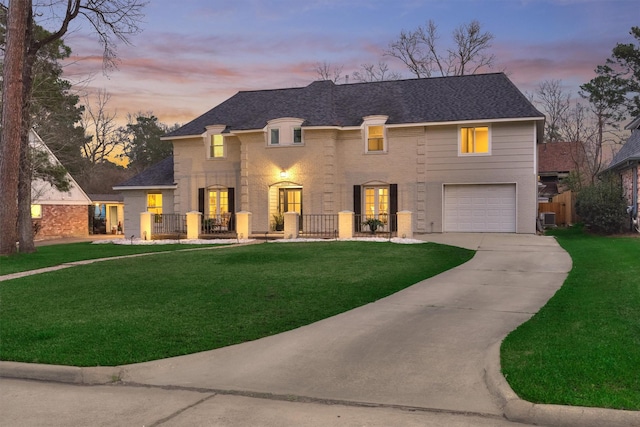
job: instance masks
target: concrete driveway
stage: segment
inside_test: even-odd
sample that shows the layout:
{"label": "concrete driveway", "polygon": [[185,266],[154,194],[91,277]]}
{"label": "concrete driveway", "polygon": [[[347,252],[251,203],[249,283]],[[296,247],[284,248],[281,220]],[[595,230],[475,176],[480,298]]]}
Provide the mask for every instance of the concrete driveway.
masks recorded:
{"label": "concrete driveway", "polygon": [[122,380],[126,383],[228,392],[246,395],[278,395],[289,400],[342,402],[475,413],[502,416],[501,404],[488,390],[484,378],[489,351],[511,331],[531,317],[559,289],[571,267],[571,259],[553,238],[528,235],[474,234],[439,234],[423,236],[425,240],[476,249],[477,253],[470,262],[376,302],[295,330],[255,341],[207,352],[122,367]]}

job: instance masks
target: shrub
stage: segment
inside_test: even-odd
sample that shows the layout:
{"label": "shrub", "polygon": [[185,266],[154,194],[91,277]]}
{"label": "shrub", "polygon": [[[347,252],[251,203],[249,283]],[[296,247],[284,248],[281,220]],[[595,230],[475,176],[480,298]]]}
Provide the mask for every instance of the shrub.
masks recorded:
{"label": "shrub", "polygon": [[583,188],[577,196],[576,205],[576,212],[587,225],[594,231],[602,233],[609,234],[620,232],[626,219],[626,203],[623,196],[622,188],[618,177],[610,174],[604,176],[592,185]]}

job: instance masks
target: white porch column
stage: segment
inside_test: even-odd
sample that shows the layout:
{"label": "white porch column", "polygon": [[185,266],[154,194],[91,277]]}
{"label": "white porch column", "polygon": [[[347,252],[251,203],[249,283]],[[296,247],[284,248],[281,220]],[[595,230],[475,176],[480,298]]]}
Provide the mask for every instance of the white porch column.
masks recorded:
{"label": "white porch column", "polygon": [[413,239],[412,211],[401,211],[397,213],[397,237],[402,238]]}
{"label": "white porch column", "polygon": [[297,212],[285,212],[284,215],[284,239],[297,239],[299,234],[299,218],[300,214]]}
{"label": "white porch column", "polygon": [[252,213],[245,211],[241,211],[236,213],[236,230],[238,239],[249,239],[252,232]]}
{"label": "white porch column", "polygon": [[140,215],[140,238],[144,240],[151,240],[152,224],[154,214],[150,212],[142,212]]}
{"label": "white porch column", "polygon": [[348,211],[340,211],[339,214],[338,235],[339,239],[350,239],[353,237],[354,217],[354,212]]}
{"label": "white porch column", "polygon": [[198,211],[190,211],[192,212],[187,212],[186,216],[187,226],[187,239],[198,239],[201,229],[202,213]]}

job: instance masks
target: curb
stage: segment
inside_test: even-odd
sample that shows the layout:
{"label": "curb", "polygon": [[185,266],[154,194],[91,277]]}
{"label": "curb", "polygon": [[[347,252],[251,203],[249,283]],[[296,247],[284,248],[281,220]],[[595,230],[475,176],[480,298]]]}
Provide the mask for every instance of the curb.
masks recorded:
{"label": "curb", "polygon": [[2,361],[0,364],[0,377],[5,378],[47,381],[71,384],[84,385],[98,385],[111,384],[120,381],[123,374],[123,369],[119,367],[79,367],[55,365],[38,364]]}
{"label": "curb", "polygon": [[560,427],[640,427],[640,411],[632,411],[587,407],[544,404],[536,404],[520,399],[508,384],[501,372],[500,359],[500,350],[501,342],[497,342],[489,348],[485,368],[485,382],[491,394],[497,398],[501,409],[505,418],[511,421],[537,425]]}

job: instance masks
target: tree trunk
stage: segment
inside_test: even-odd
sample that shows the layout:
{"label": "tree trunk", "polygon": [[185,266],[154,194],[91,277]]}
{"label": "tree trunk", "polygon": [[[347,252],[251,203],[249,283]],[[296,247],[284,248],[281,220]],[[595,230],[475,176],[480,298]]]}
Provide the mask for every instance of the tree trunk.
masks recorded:
{"label": "tree trunk", "polygon": [[23,98],[23,77],[24,61],[26,53],[26,31],[31,8],[31,0],[11,0],[9,4],[7,20],[3,81],[2,130],[2,138],[0,142],[0,200],[0,255],[7,255],[16,252],[18,207],[18,180],[19,180]]}
{"label": "tree trunk", "polygon": [[[33,38],[32,25],[28,25],[26,33],[27,45],[27,51],[24,62],[23,75],[23,119],[21,131],[21,144],[20,167],[18,194],[18,236],[20,252],[25,253],[32,253],[36,251],[34,240],[33,225],[31,215],[32,194],[31,193],[33,172],[31,150],[29,139],[30,130],[32,125],[31,114],[31,95],[33,83],[33,69],[37,55],[37,50],[33,49],[32,44]],[[31,14],[29,14],[29,21],[31,21]]]}
{"label": "tree trunk", "polygon": [[32,186],[31,160],[29,138],[29,133],[27,130],[26,135],[22,135],[21,137],[20,176],[18,190],[18,233],[19,249],[21,253],[32,253],[36,251],[33,233],[33,227],[31,215],[31,184]]}

